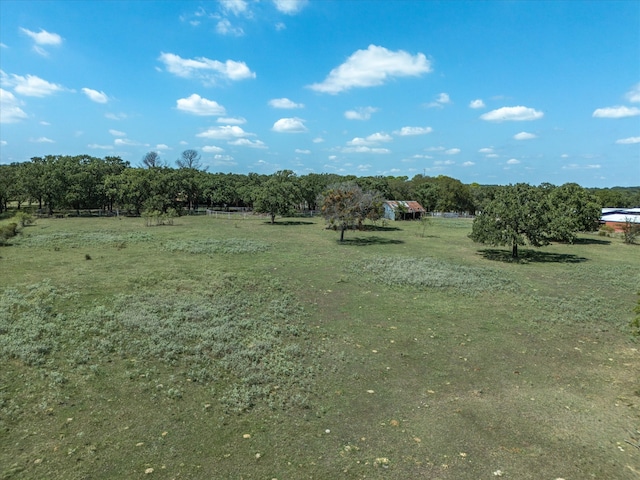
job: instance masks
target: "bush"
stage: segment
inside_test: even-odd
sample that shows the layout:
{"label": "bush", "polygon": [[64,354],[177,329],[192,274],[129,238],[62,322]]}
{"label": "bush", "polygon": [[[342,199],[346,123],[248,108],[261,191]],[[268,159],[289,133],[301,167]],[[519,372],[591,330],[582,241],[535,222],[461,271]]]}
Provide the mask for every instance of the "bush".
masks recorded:
{"label": "bush", "polygon": [[31,225],[35,223],[35,218],[31,215],[25,212],[21,211],[19,211],[14,215],[13,220],[14,220],[18,223],[20,227],[23,227]]}
{"label": "bush", "polygon": [[8,239],[15,237],[18,233],[18,223],[10,223],[10,224],[0,227],[0,245],[4,245]]}
{"label": "bush", "polygon": [[141,217],[145,219],[145,225],[150,226],[173,225],[173,219],[178,216],[178,212],[174,208],[170,208],[164,213],[158,210],[146,210],[142,212]]}
{"label": "bush", "polygon": [[612,236],[615,232],[615,229],[609,225],[602,225],[599,230],[598,233],[599,236],[604,236],[608,237]]}
{"label": "bush", "polygon": [[[635,318],[631,321],[630,325],[632,330],[632,334],[636,336],[640,336],[640,298],[639,298],[638,303],[634,310],[636,314]],[[638,292],[639,297],[640,295],[640,292]]]}
{"label": "bush", "polygon": [[640,234],[640,225],[634,224],[630,219],[626,219],[622,232],[623,236],[623,239],[626,244],[634,244],[637,238]]}

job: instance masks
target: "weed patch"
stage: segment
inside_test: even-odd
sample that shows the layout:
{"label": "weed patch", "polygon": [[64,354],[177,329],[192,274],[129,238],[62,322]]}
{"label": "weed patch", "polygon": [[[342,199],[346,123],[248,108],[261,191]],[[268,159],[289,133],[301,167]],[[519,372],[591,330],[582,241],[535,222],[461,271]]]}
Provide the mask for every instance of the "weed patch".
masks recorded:
{"label": "weed patch", "polygon": [[356,263],[350,267],[351,271],[367,277],[373,281],[393,286],[409,286],[419,288],[453,288],[460,292],[473,295],[486,291],[499,290],[513,290],[517,288],[517,284],[502,273],[491,269],[466,266],[434,258],[380,257]]}
{"label": "weed patch", "polygon": [[16,246],[31,248],[79,248],[89,246],[107,246],[111,245],[119,249],[123,248],[128,243],[148,242],[153,240],[153,236],[147,233],[141,232],[133,232],[121,234],[112,232],[88,232],[84,233],[70,232],[55,232],[57,233],[32,235],[22,237],[16,242]]}
{"label": "weed patch", "polygon": [[[311,366],[313,348],[309,345],[301,307],[288,295],[273,285],[254,281],[246,282],[226,279],[215,288],[191,288],[189,294],[166,290],[129,295],[118,295],[109,306],[100,305],[80,311],[63,313],[56,310],[58,292],[47,282],[20,289],[6,289],[0,297],[0,358],[17,360],[30,367],[38,367],[57,384],[62,384],[68,373],[80,370],[86,365],[106,367],[112,359],[136,359],[129,378],[135,379],[159,362],[175,376],[215,387],[220,401],[229,411],[240,413],[261,405],[276,409],[307,407],[317,367]],[[180,389],[168,385],[161,390],[172,399],[180,399],[184,396]]]}
{"label": "weed patch", "polygon": [[166,251],[175,252],[183,252],[193,254],[203,254],[207,255],[224,254],[253,254],[267,251],[269,247],[267,243],[252,240],[233,238],[218,240],[214,239],[194,240],[185,240],[168,242],[163,246]]}

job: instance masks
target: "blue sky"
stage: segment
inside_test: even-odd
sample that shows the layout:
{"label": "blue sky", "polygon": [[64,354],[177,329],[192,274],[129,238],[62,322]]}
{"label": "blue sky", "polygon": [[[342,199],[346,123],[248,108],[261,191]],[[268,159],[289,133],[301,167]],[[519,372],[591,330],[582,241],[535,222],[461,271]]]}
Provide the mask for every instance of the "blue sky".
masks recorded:
{"label": "blue sky", "polygon": [[211,172],[269,173],[288,168],[299,174],[328,172],[359,175],[443,175],[483,184],[575,182],[596,187],[640,185],[640,1],[496,1],[234,0],[201,2],[179,1],[53,1],[1,0],[0,5],[0,163],[9,163],[49,154],[106,156],[115,154],[137,166],[146,152],[154,150],[171,166],[185,149],[196,149]]}

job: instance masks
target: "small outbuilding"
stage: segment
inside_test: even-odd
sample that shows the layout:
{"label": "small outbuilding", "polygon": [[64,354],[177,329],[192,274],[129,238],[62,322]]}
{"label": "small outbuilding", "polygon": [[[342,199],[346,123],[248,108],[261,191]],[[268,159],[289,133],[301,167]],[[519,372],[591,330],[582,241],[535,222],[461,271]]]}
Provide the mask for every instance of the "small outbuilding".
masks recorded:
{"label": "small outbuilding", "polygon": [[391,220],[416,220],[421,218],[427,212],[418,201],[385,201],[383,205],[384,207],[384,218]]}

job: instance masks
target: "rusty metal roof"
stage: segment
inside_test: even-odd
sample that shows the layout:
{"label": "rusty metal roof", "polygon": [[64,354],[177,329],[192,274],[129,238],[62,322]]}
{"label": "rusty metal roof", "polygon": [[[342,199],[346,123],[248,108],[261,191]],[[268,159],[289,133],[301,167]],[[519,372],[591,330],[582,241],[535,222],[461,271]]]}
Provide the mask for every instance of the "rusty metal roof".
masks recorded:
{"label": "rusty metal roof", "polygon": [[395,210],[401,205],[405,207],[409,213],[427,212],[417,201],[386,201],[385,203]]}

